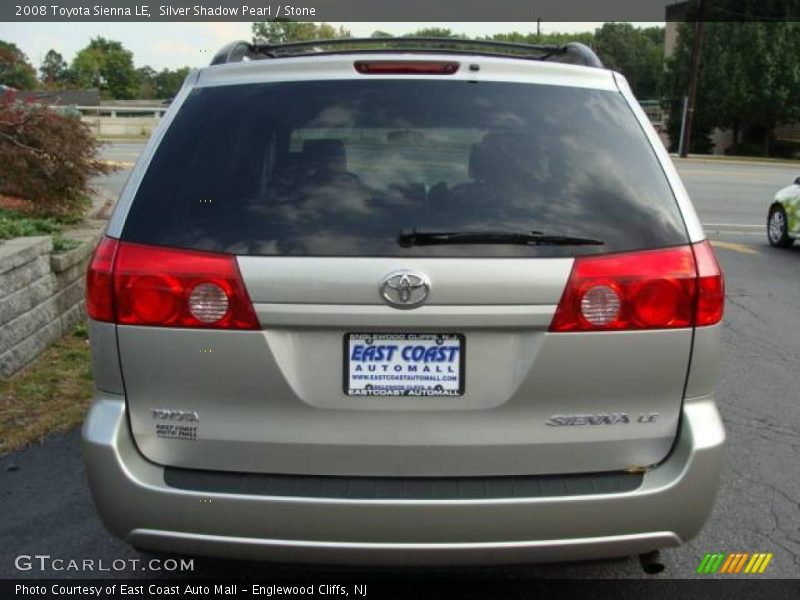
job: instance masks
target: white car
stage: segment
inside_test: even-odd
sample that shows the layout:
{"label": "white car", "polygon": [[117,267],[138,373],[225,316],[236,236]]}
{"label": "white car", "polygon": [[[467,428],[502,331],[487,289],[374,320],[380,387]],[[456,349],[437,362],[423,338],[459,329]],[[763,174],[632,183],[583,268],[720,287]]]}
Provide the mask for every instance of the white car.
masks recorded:
{"label": "white car", "polygon": [[769,243],[773,246],[786,248],[791,246],[800,234],[800,177],[797,177],[793,184],[780,190],[775,196],[769,207],[767,223],[767,231]]}

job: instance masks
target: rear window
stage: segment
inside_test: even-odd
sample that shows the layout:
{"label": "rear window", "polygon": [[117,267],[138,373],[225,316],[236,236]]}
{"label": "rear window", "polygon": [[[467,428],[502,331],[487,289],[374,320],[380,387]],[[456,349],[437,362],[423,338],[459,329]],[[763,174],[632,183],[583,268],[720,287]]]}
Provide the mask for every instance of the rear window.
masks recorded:
{"label": "rear window", "polygon": [[[619,93],[569,87],[512,83],[427,80],[367,80],[268,83],[201,88],[191,92],[163,139],[135,196],[121,236],[127,241],[247,255],[312,256],[557,256],[614,252],[685,244],[688,239],[675,199],[642,129]],[[603,246],[538,246],[465,244],[403,247],[397,241],[401,231],[414,229],[421,232],[530,231],[603,240]]]}

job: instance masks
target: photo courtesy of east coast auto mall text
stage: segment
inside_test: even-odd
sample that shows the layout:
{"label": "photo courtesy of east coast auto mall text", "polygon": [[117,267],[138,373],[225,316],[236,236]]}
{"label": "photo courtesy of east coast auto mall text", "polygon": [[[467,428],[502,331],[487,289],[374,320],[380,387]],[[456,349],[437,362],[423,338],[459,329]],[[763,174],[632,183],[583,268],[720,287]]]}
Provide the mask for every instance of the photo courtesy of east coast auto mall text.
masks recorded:
{"label": "photo courtesy of east coast auto mall text", "polygon": [[779,599],[800,597],[800,403],[796,385],[800,358],[800,3],[739,0],[495,0],[491,2],[362,0],[13,0],[0,10],[0,598],[467,598]]}

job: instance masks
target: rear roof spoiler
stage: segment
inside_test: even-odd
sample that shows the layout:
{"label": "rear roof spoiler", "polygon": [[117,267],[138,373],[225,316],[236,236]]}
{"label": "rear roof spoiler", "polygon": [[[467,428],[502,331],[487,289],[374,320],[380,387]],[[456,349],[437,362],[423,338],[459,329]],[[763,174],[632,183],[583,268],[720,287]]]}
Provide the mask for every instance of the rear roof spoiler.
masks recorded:
{"label": "rear roof spoiler", "polygon": [[463,54],[556,62],[603,68],[603,64],[592,49],[580,42],[572,42],[562,45],[538,45],[486,40],[476,40],[453,38],[393,37],[389,38],[348,38],[294,42],[278,44],[238,41],[228,44],[216,53],[210,64],[216,65],[249,60],[272,59],[301,56],[358,53],[368,52],[374,53],[418,52],[423,53]]}

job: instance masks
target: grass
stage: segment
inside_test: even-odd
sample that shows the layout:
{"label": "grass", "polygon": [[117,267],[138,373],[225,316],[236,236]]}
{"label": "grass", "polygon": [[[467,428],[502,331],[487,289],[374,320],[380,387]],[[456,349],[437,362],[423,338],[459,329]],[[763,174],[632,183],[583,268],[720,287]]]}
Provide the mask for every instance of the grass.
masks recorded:
{"label": "grass", "polygon": [[21,448],[40,439],[48,433],[70,429],[82,422],[91,399],[93,391],[88,335],[85,323],[81,322],[69,333],[53,344],[29,366],[5,381],[0,381],[0,454]]}

